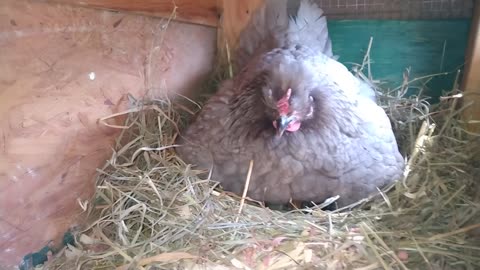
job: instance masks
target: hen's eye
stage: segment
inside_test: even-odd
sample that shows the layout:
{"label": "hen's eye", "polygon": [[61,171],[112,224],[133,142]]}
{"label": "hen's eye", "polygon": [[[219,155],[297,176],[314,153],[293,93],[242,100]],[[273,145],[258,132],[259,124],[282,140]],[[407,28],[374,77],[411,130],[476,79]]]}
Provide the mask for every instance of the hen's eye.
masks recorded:
{"label": "hen's eye", "polygon": [[312,103],[314,100],[313,96],[309,96],[309,99]]}
{"label": "hen's eye", "polygon": [[273,89],[263,89],[262,92],[263,90],[263,94],[265,101],[271,101],[273,99],[272,90]]}

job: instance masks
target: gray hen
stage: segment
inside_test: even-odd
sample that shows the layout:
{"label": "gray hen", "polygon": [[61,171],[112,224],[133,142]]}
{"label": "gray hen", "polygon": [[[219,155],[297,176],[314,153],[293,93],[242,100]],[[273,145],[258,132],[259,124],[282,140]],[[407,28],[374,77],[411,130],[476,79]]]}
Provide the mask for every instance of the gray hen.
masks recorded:
{"label": "gray hen", "polygon": [[240,37],[236,66],[239,72],[233,79],[223,82],[218,91],[206,104],[197,117],[182,134],[177,143],[182,144],[176,151],[185,162],[193,164],[199,169],[212,170],[212,180],[219,181],[225,190],[239,194],[243,192],[250,160],[255,160],[247,196],[253,199],[271,203],[286,203],[291,200],[321,202],[330,197],[340,195],[337,206],[344,206],[363,198],[399,178],[403,171],[403,159],[398,150],[396,141],[388,118],[383,110],[376,104],[373,90],[356,78],[341,64],[334,59],[325,18],[321,9],[309,1],[303,0],[290,8],[291,0],[269,0],[254,16]]}

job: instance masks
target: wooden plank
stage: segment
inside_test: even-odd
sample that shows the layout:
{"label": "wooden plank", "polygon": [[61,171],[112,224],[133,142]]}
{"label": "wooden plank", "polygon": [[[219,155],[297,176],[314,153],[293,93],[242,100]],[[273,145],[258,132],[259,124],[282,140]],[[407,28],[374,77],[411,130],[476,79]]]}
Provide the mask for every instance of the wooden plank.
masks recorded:
{"label": "wooden plank", "polygon": [[168,18],[172,16],[176,6],[175,20],[192,23],[216,27],[218,23],[217,0],[144,0],[140,1],[122,0],[48,0],[49,2],[76,5],[87,7],[97,8],[109,10],[122,11],[126,11],[144,15]]}
{"label": "wooden plank", "polygon": [[218,27],[217,44],[219,52],[219,59],[221,63],[225,63],[226,57],[226,51],[227,45],[230,52],[233,52],[237,46],[239,36],[241,32],[245,27],[249,21],[251,16],[257,8],[261,6],[264,0],[244,0],[240,1],[226,0],[218,0],[217,4],[218,10],[221,14],[220,21]]}
{"label": "wooden plank", "polygon": [[[416,86],[427,83],[422,93],[432,98],[428,101],[434,104],[438,102],[444,91],[450,91],[453,86],[458,68],[465,64],[465,48],[467,47],[471,20],[467,19],[457,19],[453,20],[328,20],[329,33],[332,40],[333,53],[340,56],[339,61],[348,67],[352,68],[352,63],[362,63],[371,36],[373,41],[370,53],[372,61],[371,69],[373,78],[381,80],[384,88],[395,88],[403,83],[403,71],[410,66],[410,79],[447,72],[445,75],[438,75],[428,80],[419,81],[411,86]],[[408,94],[417,94],[418,89],[412,87]]]}
{"label": "wooden plank", "polygon": [[[471,27],[469,44],[467,49],[465,71],[461,88],[464,92],[464,100],[465,104],[473,103],[463,114],[465,121],[480,121],[480,1],[477,0],[475,4],[475,9]],[[480,123],[471,123],[468,125],[468,129],[473,132],[480,132]]]}

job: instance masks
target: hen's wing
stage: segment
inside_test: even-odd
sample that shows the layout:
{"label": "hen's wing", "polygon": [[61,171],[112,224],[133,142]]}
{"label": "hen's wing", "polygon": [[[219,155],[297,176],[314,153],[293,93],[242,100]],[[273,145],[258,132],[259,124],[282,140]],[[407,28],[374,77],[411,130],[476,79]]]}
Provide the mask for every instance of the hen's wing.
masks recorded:
{"label": "hen's wing", "polygon": [[217,159],[228,159],[235,155],[239,155],[241,150],[241,146],[239,142],[228,136],[228,132],[230,108],[229,106],[235,94],[232,88],[234,84],[232,80],[223,81],[217,93],[209,99],[202,109],[202,110],[187,128],[180,135],[177,141],[181,146],[176,150],[178,155],[188,164],[192,164],[197,168],[204,170],[211,169]]}
{"label": "hen's wing", "polygon": [[[306,141],[295,149],[307,149],[311,146],[315,151],[315,159],[306,158],[303,162],[306,174],[302,177],[298,177],[292,185],[294,194],[300,199],[315,200],[322,200],[329,196],[341,195],[340,205],[348,204],[365,197],[395,180],[399,179],[403,171],[403,159],[399,152],[390,122],[384,110],[375,103],[373,90],[359,80],[342,64],[323,55],[319,55],[310,59],[313,68],[319,74],[316,82],[327,101],[322,104],[324,119],[317,119],[322,122],[313,133],[305,133]],[[297,155],[292,151],[291,156]]]}

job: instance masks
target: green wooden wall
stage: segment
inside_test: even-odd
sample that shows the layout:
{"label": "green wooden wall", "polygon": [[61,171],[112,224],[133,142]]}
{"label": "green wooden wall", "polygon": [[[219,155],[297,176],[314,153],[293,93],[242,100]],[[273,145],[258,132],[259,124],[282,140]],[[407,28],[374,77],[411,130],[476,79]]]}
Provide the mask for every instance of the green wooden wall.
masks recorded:
{"label": "green wooden wall", "polygon": [[432,97],[432,102],[436,102],[442,91],[451,90],[457,69],[463,69],[465,51],[468,39],[470,20],[459,20],[434,20],[412,21],[386,20],[329,20],[329,32],[332,39],[334,53],[340,56],[339,61],[351,69],[352,63],[362,63],[370,38],[373,37],[373,44],[371,51],[373,77],[385,81],[387,87],[395,87],[402,83],[402,74],[406,67],[411,67],[411,78],[442,72],[451,72],[447,75],[436,77],[429,82],[426,94]]}

